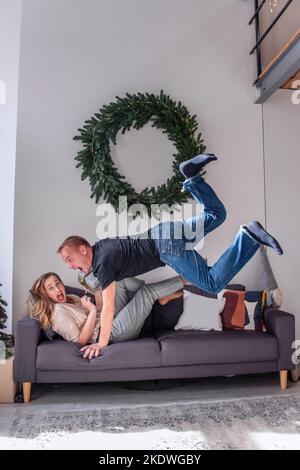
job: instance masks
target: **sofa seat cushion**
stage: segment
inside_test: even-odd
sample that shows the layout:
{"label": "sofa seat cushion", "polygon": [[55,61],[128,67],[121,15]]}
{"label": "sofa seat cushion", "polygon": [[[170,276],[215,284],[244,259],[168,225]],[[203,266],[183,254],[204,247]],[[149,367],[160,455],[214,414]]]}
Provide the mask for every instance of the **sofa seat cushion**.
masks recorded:
{"label": "sofa seat cushion", "polygon": [[233,330],[217,331],[199,331],[167,330],[157,330],[155,335],[161,346],[161,360],[163,366],[202,364],[213,364],[255,362],[276,360],[278,357],[278,346],[276,337],[267,333],[255,331],[237,331]]}
{"label": "sofa seat cushion", "polygon": [[82,354],[80,351],[81,346],[77,343],[62,340],[46,341],[39,344],[37,351],[37,370],[56,370],[73,371],[105,369],[113,369],[151,367],[156,367],[161,365],[160,360],[160,353],[159,342],[153,338],[143,338],[111,344],[104,348],[100,356],[91,359],[83,358]]}

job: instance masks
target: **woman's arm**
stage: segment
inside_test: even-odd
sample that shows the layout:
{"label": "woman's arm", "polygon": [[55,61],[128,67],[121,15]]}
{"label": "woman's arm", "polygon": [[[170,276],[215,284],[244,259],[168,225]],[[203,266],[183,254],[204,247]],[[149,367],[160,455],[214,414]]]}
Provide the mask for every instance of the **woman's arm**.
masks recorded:
{"label": "woman's arm", "polygon": [[86,321],[81,331],[78,339],[78,343],[82,345],[86,345],[93,334],[95,326],[97,310],[96,306],[93,304],[87,296],[84,296],[81,300],[82,305],[87,309],[89,310],[88,316]]}
{"label": "woman's arm", "polygon": [[114,317],[115,309],[115,300],[116,282],[112,282],[107,288],[103,290],[103,305],[101,315],[101,322],[100,333],[99,337],[98,342],[86,346],[80,349],[84,353],[83,357],[85,358],[92,359],[94,355],[94,357],[98,357],[101,350],[107,346],[109,342],[111,334]]}
{"label": "woman's arm", "polygon": [[100,288],[95,291],[94,291],[87,289],[85,291],[85,295],[87,295],[89,293],[95,297],[95,301],[97,310],[97,312],[101,312],[103,304],[102,297],[102,292],[101,288]]}
{"label": "woman's arm", "polygon": [[87,319],[81,331],[77,342],[84,346],[87,345],[89,340],[93,334],[95,325],[96,317],[96,307],[91,311],[89,313]]}

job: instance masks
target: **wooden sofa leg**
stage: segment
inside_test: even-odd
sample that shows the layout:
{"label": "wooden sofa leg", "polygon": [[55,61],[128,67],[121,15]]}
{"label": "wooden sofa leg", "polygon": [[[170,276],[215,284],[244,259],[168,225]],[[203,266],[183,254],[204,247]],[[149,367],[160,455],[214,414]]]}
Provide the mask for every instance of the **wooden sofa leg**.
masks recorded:
{"label": "wooden sofa leg", "polygon": [[23,382],[23,393],[24,401],[25,403],[29,403],[30,401],[31,387],[31,383],[29,382]]}
{"label": "wooden sofa leg", "polygon": [[281,370],[280,373],[280,382],[281,390],[283,390],[287,389],[287,381],[288,371],[286,370]]}

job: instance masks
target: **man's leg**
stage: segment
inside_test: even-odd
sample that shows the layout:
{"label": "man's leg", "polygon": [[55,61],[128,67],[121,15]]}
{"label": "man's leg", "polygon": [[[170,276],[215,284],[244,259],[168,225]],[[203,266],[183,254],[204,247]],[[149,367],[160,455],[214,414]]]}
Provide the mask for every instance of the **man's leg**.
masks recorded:
{"label": "man's leg", "polygon": [[142,285],[131,300],[115,317],[113,322],[112,333],[110,342],[113,343],[134,339],[138,337],[145,321],[152,309],[154,302],[159,299],[167,296],[179,290],[183,289],[184,285],[180,277],[176,276],[176,277],[158,282],[146,284]]}
{"label": "man's leg", "polygon": [[178,274],[186,279],[192,284],[211,293],[219,293],[253,256],[261,245],[258,241],[249,234],[245,229],[241,227],[232,244],[216,262],[213,266],[209,267],[204,259],[194,250],[185,250],[182,256],[175,256],[172,254],[165,254],[161,256],[162,261],[172,267]]}
{"label": "man's leg", "polygon": [[204,206],[204,211],[199,215],[186,219],[161,223],[151,229],[151,236],[154,240],[159,251],[162,255],[167,255],[167,253],[181,255],[184,249],[192,250],[199,242],[203,237],[223,223],[226,217],[226,209],[211,187],[205,181],[200,175],[205,165],[218,158],[213,154],[201,154],[185,162],[180,165],[180,170],[186,178],[183,184],[184,190],[189,191],[195,200]]}
{"label": "man's leg", "polygon": [[184,238],[190,249],[198,243],[202,238],[215,229],[225,221],[226,217],[226,209],[214,191],[200,175],[197,175],[186,180],[183,184],[184,189],[190,192],[195,200],[204,206],[204,212],[198,215],[184,220],[183,221]]}

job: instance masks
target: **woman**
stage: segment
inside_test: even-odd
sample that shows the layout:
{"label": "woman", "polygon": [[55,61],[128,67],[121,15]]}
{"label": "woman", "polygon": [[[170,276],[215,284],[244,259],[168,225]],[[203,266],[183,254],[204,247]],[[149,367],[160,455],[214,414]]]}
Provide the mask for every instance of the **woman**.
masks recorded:
{"label": "woman", "polygon": [[[81,298],[75,295],[66,294],[65,287],[59,276],[55,273],[50,272],[41,276],[34,282],[26,303],[27,311],[30,316],[40,322],[42,329],[51,328],[66,340],[78,343],[83,346],[98,341],[101,324],[101,313],[86,294]],[[135,278],[128,278],[117,282],[115,308],[115,312],[110,343],[134,339],[138,337],[155,301],[159,300],[160,304],[165,304],[171,300],[182,296],[182,290],[185,282],[177,275],[176,277],[158,282],[147,284],[143,281]],[[83,357],[87,357],[86,348],[81,348],[86,351]]]}

